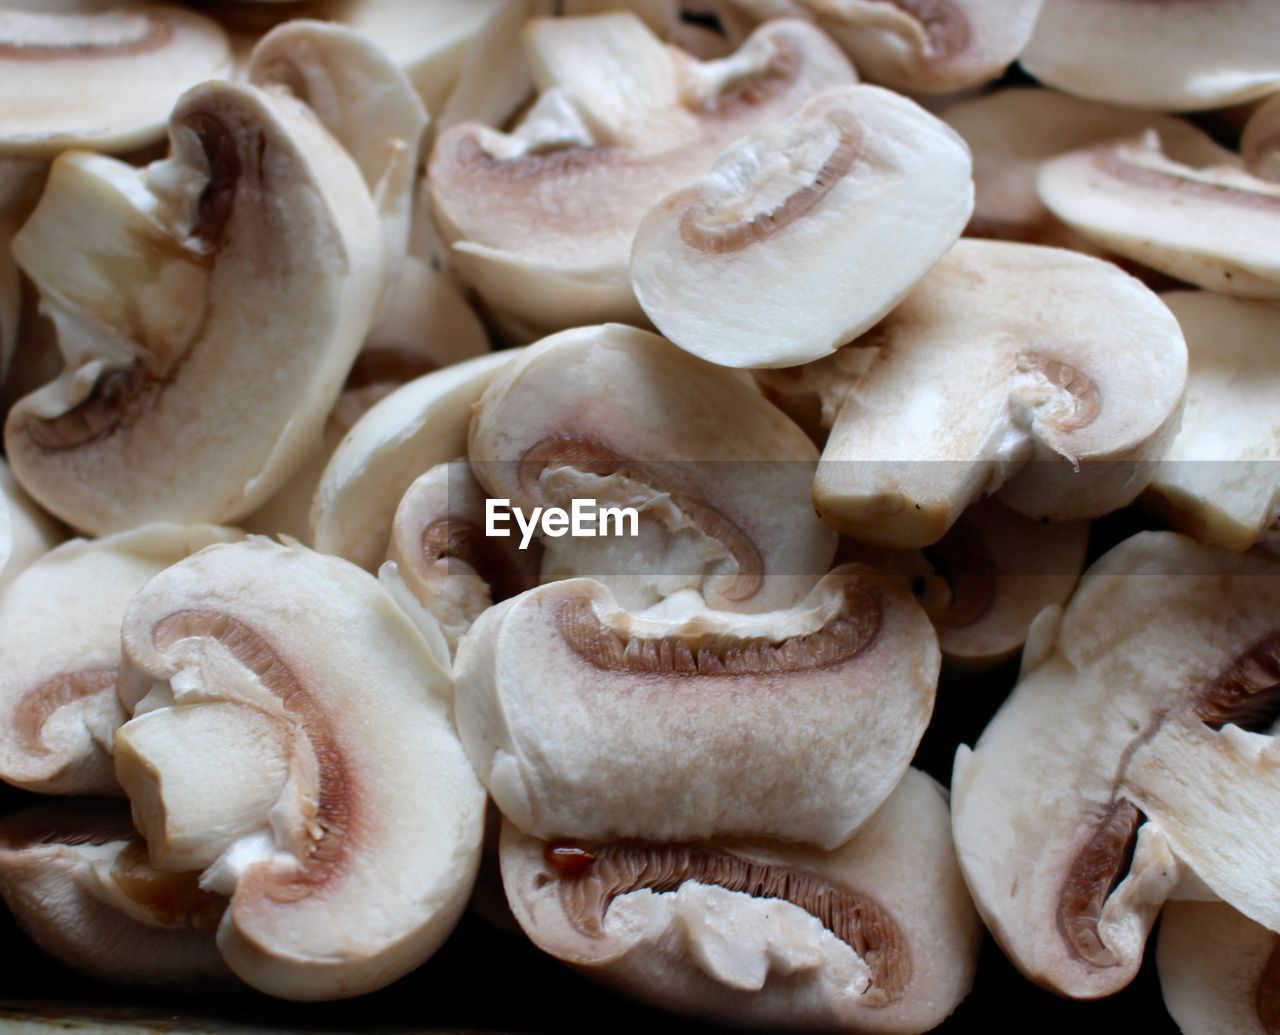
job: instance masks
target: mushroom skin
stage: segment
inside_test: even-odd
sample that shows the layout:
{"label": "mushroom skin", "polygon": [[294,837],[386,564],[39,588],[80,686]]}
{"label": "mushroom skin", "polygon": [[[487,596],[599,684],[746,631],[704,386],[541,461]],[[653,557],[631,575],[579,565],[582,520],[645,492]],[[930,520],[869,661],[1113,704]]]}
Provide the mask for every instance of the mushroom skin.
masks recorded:
{"label": "mushroom skin", "polygon": [[357,167],[305,106],[290,97],[232,83],[210,82],[186,93],[171,117],[172,156],[141,171],[108,158],[71,152],[55,161],[42,201],[13,244],[56,326],[67,366],[55,381],[15,404],[5,425],[5,448],[16,477],[37,500],[75,527],[100,535],[153,520],[230,522],[254,510],[301,465],[373,320],[383,281],[381,223]]}
{"label": "mushroom skin", "polygon": [[1246,169],[1252,175],[1260,179],[1280,184],[1280,93],[1264,102],[1253,112],[1245,126],[1241,140],[1241,150]]}
{"label": "mushroom skin", "polygon": [[607,588],[586,578],[543,585],[483,612],[460,643],[455,665],[457,728],[473,764],[504,815],[525,832],[541,838],[697,840],[720,836],[756,836],[803,841],[830,849],[846,841],[888,796],[906,769],[931,713],[940,662],[936,637],[920,607],[897,582],[871,568],[850,564],[827,575],[802,605],[787,611],[752,616],[701,609],[677,618],[642,617],[619,609]]}
{"label": "mushroom skin", "polygon": [[695,843],[539,841],[505,821],[499,855],[508,900],[525,933],[543,950],[603,983],[660,1007],[716,1021],[797,1030],[916,1033],[932,1029],[951,1013],[971,988],[982,928],[965,889],[950,840],[945,792],[921,772],[909,769],[891,796],[851,841],[829,852],[806,846],[757,841]]}
{"label": "mushroom skin", "polygon": [[[421,964],[444,941],[463,910],[479,863],[485,798],[451,725],[448,675],[411,622],[371,576],[348,562],[263,540],[214,546],[165,570],[133,598],[124,620],[120,699],[135,717],[115,734],[116,770],[153,859],[198,869],[218,852],[200,883],[232,899],[217,931],[218,948],[236,975],[262,992],[297,1000],[325,1000],[361,994],[384,986]],[[233,726],[221,713],[236,712]]]}
{"label": "mushroom skin", "polygon": [[914,548],[938,542],[970,503],[989,493],[1031,519],[1076,520],[1100,516],[1130,502],[1144,488],[1175,433],[1186,380],[1186,346],[1176,320],[1154,293],[1110,263],[1066,250],[1010,242],[962,239],[886,319],[864,337],[822,363],[841,364],[844,351],[870,352],[848,384],[814,479],[814,500],[822,518],[846,536],[875,545]]}
{"label": "mushroom skin", "polygon": [[1012,962],[1029,978],[1064,995],[1087,999],[1108,995],[1126,986],[1137,971],[1155,914],[1167,899],[1213,893],[1268,927],[1280,923],[1280,888],[1271,866],[1277,837],[1271,820],[1280,798],[1272,738],[1268,735],[1277,680],[1274,647],[1280,592],[1280,566],[1273,559],[1204,547],[1176,533],[1143,532],[1119,544],[1086,572],[1056,627],[1040,631],[1047,641],[974,747],[958,749],[952,784],[953,820],[958,856],[979,912]]}

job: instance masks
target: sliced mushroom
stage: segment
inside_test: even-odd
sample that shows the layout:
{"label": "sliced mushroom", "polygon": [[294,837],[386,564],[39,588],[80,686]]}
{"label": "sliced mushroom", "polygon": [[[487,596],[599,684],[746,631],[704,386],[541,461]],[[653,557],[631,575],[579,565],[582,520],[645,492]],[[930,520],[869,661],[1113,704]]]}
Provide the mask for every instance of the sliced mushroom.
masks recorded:
{"label": "sliced mushroom", "polygon": [[37,200],[43,184],[46,168],[43,163],[17,160],[0,159],[0,386],[5,384],[6,376],[17,345],[22,304],[20,273],[11,251],[12,239],[29,215]]}
{"label": "sliced mushroom", "polygon": [[1162,297],[1182,326],[1190,356],[1186,402],[1180,430],[1150,485],[1174,510],[1176,522],[1202,542],[1239,551],[1248,550],[1262,535],[1271,540],[1280,529],[1280,476],[1274,470],[1280,455],[1280,424],[1275,409],[1280,377],[1275,368],[1276,347],[1280,342],[1280,307],[1203,292],[1172,292]]}
{"label": "sliced mushroom", "polygon": [[1241,142],[1241,149],[1246,169],[1254,176],[1267,181],[1280,183],[1280,93],[1269,99],[1252,113],[1245,125]]}
{"label": "sliced mushroom", "polygon": [[733,56],[704,64],[661,42],[634,14],[533,21],[526,33],[528,57],[542,96],[511,135],[474,124],[456,125],[438,138],[428,171],[435,215],[460,273],[496,311],[526,326],[534,334],[611,319],[643,320],[630,288],[628,260],[635,231],[644,215],[666,194],[707,171],[718,151],[750,129],[789,115],[820,90],[856,81],[854,73],[839,49],[818,30],[801,22],[777,22],[761,28]]}
{"label": "sliced mushroom", "polygon": [[32,501],[14,479],[6,463],[0,457],[0,590],[10,584],[20,573],[64,538],[63,530]]}
{"label": "sliced mushroom", "polygon": [[1162,152],[1159,137],[1149,131],[1142,136],[1070,153],[1044,164],[1037,179],[1041,200],[1056,216],[1102,247],[1198,286],[1242,297],[1280,298],[1280,264],[1273,245],[1280,228],[1280,185],[1261,180],[1231,166],[1198,169],[1172,160]]}
{"label": "sliced mushroom", "polygon": [[848,348],[875,350],[846,396],[819,464],[813,495],[823,519],[851,538],[879,545],[915,547],[936,543],[972,501],[998,490],[1003,502],[1033,519],[1076,520],[1102,515],[1128,503],[1142,490],[1176,430],[1186,376],[1186,349],[1177,322],[1155,294],[1108,262],[1072,252],[1032,245],[966,239],[959,242],[882,324]]}
{"label": "sliced mushroom", "polygon": [[1180,0],[1174,5],[1157,2],[1117,2],[1113,0],[1045,0],[1033,33],[1019,60],[1026,69],[1045,84],[1079,96],[1131,107],[1178,111],[1214,108],[1273,92],[1280,83],[1280,10],[1271,0],[1242,0],[1225,6],[1215,0]]}
{"label": "sliced mushroom", "polygon": [[1280,1030],[1280,936],[1221,903],[1181,902],[1168,905],[1162,913],[1156,956],[1165,1005],[1184,1035],[1276,1035]]}
{"label": "sliced mushroom", "polygon": [[1210,891],[1268,927],[1280,924],[1280,882],[1270,861],[1280,849],[1273,817],[1280,804],[1280,781],[1270,729],[1275,716],[1280,562],[1208,548],[1175,533],[1146,532],[1119,544],[1086,572],[1038,664],[1032,665],[972,750],[959,748],[952,787],[958,855],[979,910],[1010,959],[1029,977],[1063,994],[1093,999],[1122,989],[1136,973],[1155,914],[1166,899],[1181,894],[1189,871]]}
{"label": "sliced mushroom", "polygon": [[874,86],[858,85],[824,91],[788,120],[755,131],[722,152],[710,173],[661,200],[638,227],[632,253],[632,287],[645,313],[663,334],[694,355],[731,367],[788,367],[826,356],[871,327],[891,310],[958,239],[973,208],[970,154],[957,134],[910,100]]}
{"label": "sliced mushroom", "polygon": [[199,82],[228,75],[232,67],[228,39],[214,21],[174,5],[146,4],[111,7],[90,14],[0,9],[0,156],[49,158],[71,147],[121,151],[162,139],[165,121],[183,91]]}
{"label": "sliced mushroom", "polygon": [[151,525],[97,540],[73,540],[53,549],[21,573],[0,595],[0,680],[0,778],[11,784],[42,793],[119,795],[110,754],[114,730],[126,719],[115,693],[120,659],[120,625],[128,600],[156,573],[205,546],[238,538],[238,532],[209,526]]}
{"label": "sliced mushroom", "polygon": [[521,829],[537,837],[699,839],[723,835],[772,837],[834,847],[846,841],[888,796],[905,771],[932,711],[939,661],[936,638],[927,618],[902,585],[873,569],[854,564],[829,573],[802,604],[790,610],[749,616],[699,609],[678,619],[646,618],[621,610],[606,587],[586,578],[556,582],[522,594],[481,614],[458,648],[455,711],[463,744],[500,810]]}
{"label": "sliced mushroom", "polygon": [[133,600],[124,619],[120,699],[135,715],[116,734],[116,770],[154,861],[165,865],[203,867],[202,885],[232,898],[218,931],[218,946],[232,971],[255,988],[286,998],[317,1001],[360,994],[384,986],[422,963],[449,934],[465,905],[479,861],[485,799],[451,726],[448,677],[411,623],[369,575],[347,562],[261,540],[209,548],[156,576]]}
{"label": "sliced mushroom", "polygon": [[950,840],[945,793],[924,774],[910,769],[892,795],[851,841],[832,851],[766,842],[665,843],[641,841],[586,842],[534,840],[509,822],[502,828],[501,865],[508,898],[523,929],[542,950],[623,991],[666,1008],[721,1021],[796,1030],[915,1033],[930,1030],[950,1014],[968,992],[975,974],[981,927],[965,889]]}
{"label": "sliced mushroom", "polygon": [[213,934],[226,900],[200,889],[192,876],[159,872],[152,868],[122,806],[105,803],[60,802],[25,809],[0,820],[0,892],[17,922],[42,950],[72,967],[114,984],[188,987],[230,984],[230,975],[215,946]]}
{"label": "sliced mushroom", "polygon": [[72,152],[56,161],[38,208],[16,239],[14,249],[56,323],[67,366],[57,380],[15,405],[6,422],[5,447],[16,477],[49,510],[76,526],[99,535],[152,520],[231,521],[254,510],[301,465],[372,322],[382,285],[382,234],[373,204],[355,165],[306,108],[293,98],[231,83],[207,83],[187,93],[171,118],[174,156],[140,171],[109,158]]}
{"label": "sliced mushroom", "polygon": [[598,506],[634,507],[637,534],[544,539],[543,579],[587,575],[608,583],[628,609],[641,609],[687,587],[699,590],[712,607],[736,611],[769,611],[799,603],[831,565],[836,539],[813,514],[806,490],[813,476],[817,451],[802,431],[758,393],[749,378],[697,359],[655,335],[619,324],[566,331],[541,341],[494,378],[475,409],[467,451],[475,476],[489,494],[531,514],[534,506],[570,508],[572,499],[594,499]]}

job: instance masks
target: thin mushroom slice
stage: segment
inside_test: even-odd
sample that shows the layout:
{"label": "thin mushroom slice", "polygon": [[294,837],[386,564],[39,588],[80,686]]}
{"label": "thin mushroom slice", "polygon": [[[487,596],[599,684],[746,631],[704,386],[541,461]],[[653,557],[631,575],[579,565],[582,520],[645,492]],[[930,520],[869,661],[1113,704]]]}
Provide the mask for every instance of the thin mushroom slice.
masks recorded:
{"label": "thin mushroom slice", "polygon": [[0,700],[0,780],[39,793],[119,795],[110,754],[114,730],[126,719],[116,695],[120,659],[120,624],[128,601],[153,575],[205,546],[238,538],[239,533],[211,526],[150,525],[97,540],[73,540],[51,550],[20,574],[0,595]]}
{"label": "thin mushroom slice", "polygon": [[1019,60],[1025,69],[1045,84],[1082,97],[1137,108],[1179,112],[1221,107],[1273,92],[1280,83],[1280,8],[1269,0],[1239,0],[1226,6],[1216,0],[1181,0],[1176,4],[1098,0],[1045,0],[1033,33]]}
{"label": "thin mushroom slice", "polygon": [[874,86],[857,85],[822,92],[789,120],[757,130],[722,152],[710,173],[661,200],[638,227],[632,253],[631,282],[643,310],[661,332],[690,353],[734,368],[794,366],[829,354],[870,328],[895,306],[960,236],[973,208],[970,153],[957,134],[910,100]]}
{"label": "thin mushroom slice", "polygon": [[804,846],[755,841],[682,842],[536,840],[504,822],[500,852],[504,884],[515,916],[535,945],[591,977],[660,1007],[717,1021],[790,1029],[899,1033],[923,1032],[937,1026],[967,994],[975,973],[982,929],[964,886],[950,838],[945,793],[924,774],[909,769],[895,791],[852,840],[828,852]]}
{"label": "thin mushroom slice", "polygon": [[7,417],[4,446],[16,476],[36,499],[75,527],[100,535],[153,520],[228,522],[249,513],[283,483],[303,461],[374,318],[383,283],[383,239],[374,205],[355,165],[306,107],[292,97],[231,83],[206,83],[187,93],[171,116],[172,157],[139,170],[108,158],[72,152],[56,160],[45,193],[13,245],[21,265],[37,284],[68,364],[58,379],[17,403]]}
{"label": "thin mushroom slice", "polygon": [[1280,885],[1271,862],[1280,848],[1273,818],[1280,803],[1280,778],[1271,731],[1275,717],[1280,566],[1274,559],[1204,547],[1179,534],[1146,532],[1117,545],[1086,573],[1046,645],[972,750],[959,748],[952,785],[954,825],[959,858],[979,910],[1011,961],[1032,979],[1066,995],[1087,998],[1109,995],[1128,984],[1138,968],[1148,933],[1162,902],[1198,885],[1270,928],[1280,925]]}
{"label": "thin mushroom slice", "polygon": [[1162,297],[1182,326],[1190,356],[1186,401],[1180,429],[1150,486],[1173,510],[1176,524],[1203,542],[1239,551],[1250,549],[1259,539],[1274,539],[1280,531],[1280,475],[1275,468],[1280,456],[1280,424],[1274,407],[1280,385],[1275,359],[1280,340],[1280,306],[1231,298],[1206,292],[1171,292]]}
{"label": "thin mushroom slice", "polygon": [[64,530],[34,503],[12,476],[7,464],[0,457],[0,591],[9,584],[32,563],[50,550],[65,537]]}
{"label": "thin mushroom slice", "polygon": [[468,754],[499,808],[521,829],[537,837],[701,839],[724,835],[772,837],[834,847],[843,842],[879,807],[905,772],[932,710],[939,665],[937,641],[927,618],[903,586],[873,569],[853,564],[829,573],[800,606],[770,614],[746,615],[698,609],[678,618],[647,618],[621,610],[606,587],[584,578],[543,585],[484,612],[461,641],[455,666],[457,723]]}
{"label": "thin mushroom slice", "polygon": [[227,37],[214,21],[172,4],[119,5],[94,12],[73,13],[0,9],[0,156],[49,158],[71,147],[123,151],[161,140],[167,116],[183,91],[200,82],[230,75],[232,61]]}
{"label": "thin mushroom slice", "polygon": [[1171,903],[1162,911],[1156,958],[1165,1006],[1184,1035],[1276,1035],[1280,1030],[1280,936],[1222,903],[1200,902]]}
{"label": "thin mushroom slice", "polygon": [[572,500],[594,500],[597,507],[633,508],[635,528],[600,527],[598,536],[543,537],[543,579],[585,575],[607,582],[629,609],[642,609],[686,588],[697,589],[713,608],[747,612],[779,609],[800,602],[830,566],[836,539],[814,515],[808,498],[817,452],[802,430],[759,394],[747,377],[700,360],[653,334],[618,324],[569,330],[542,340],[496,376],[481,398],[472,422],[467,453],[477,479],[492,498],[508,500],[528,517],[536,506],[572,509]]}
{"label": "thin mushroom slice", "polygon": [[135,717],[116,732],[116,771],[155,862],[199,868],[217,855],[201,877],[202,886],[231,896],[218,931],[218,946],[233,972],[260,991],[297,1000],[335,999],[379,989],[419,965],[444,941],[465,906],[479,861],[485,799],[451,725],[448,674],[437,664],[425,641],[373,577],[347,562],[263,540],[211,547],[156,576],[132,601],[124,619],[121,699]]}
{"label": "thin mushroom slice", "polygon": [[959,242],[887,319],[848,349],[869,351],[862,376],[852,379],[826,445],[814,485],[814,499],[824,519],[843,534],[876,545],[918,547],[938,541],[971,502],[997,491],[1005,504],[1034,519],[1078,520],[1106,514],[1137,497],[1175,432],[1186,378],[1186,347],[1176,321],[1156,295],[1108,262],[1073,252],[1033,245],[965,239]]}
{"label": "thin mushroom slice", "polygon": [[20,272],[11,250],[12,240],[33,209],[41,191],[47,170],[44,163],[0,158],[0,386],[5,386],[7,373],[17,347],[22,304],[22,289]]}
{"label": "thin mushroom slice", "polygon": [[231,976],[216,949],[213,933],[225,906],[223,897],[199,889],[193,876],[160,872],[147,863],[146,849],[129,822],[127,810],[115,803],[66,801],[27,808],[0,819],[0,892],[17,922],[43,951],[89,976],[114,984],[192,988],[231,985]]}
{"label": "thin mushroom slice", "polygon": [[1158,137],[1149,131],[1142,136],[1073,152],[1046,163],[1037,177],[1040,199],[1057,217],[1100,246],[1195,285],[1228,294],[1256,298],[1280,298],[1280,263],[1273,244],[1280,229],[1280,185],[1256,178],[1232,165],[1198,169],[1166,157]]}
{"label": "thin mushroom slice", "polygon": [[1251,175],[1270,182],[1280,183],[1280,92],[1260,106],[1250,117],[1244,128],[1241,143],[1241,150],[1246,169]]}

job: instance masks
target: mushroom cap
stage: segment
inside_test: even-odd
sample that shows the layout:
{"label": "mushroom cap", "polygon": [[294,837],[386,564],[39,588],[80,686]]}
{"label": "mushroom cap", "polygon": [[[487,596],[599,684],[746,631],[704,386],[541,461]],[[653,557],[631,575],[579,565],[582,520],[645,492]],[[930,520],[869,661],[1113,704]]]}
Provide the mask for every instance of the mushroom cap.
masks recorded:
{"label": "mushroom cap", "polygon": [[640,617],[618,608],[608,588],[584,578],[543,585],[484,612],[461,642],[455,664],[457,728],[472,761],[500,810],[522,830],[542,838],[689,840],[727,835],[772,837],[834,847],[847,839],[885,799],[903,775],[931,713],[940,660],[929,619],[902,586],[873,569],[854,564],[829,573],[800,607],[753,616],[701,610],[673,619]]}
{"label": "mushroom cap", "polygon": [[[551,844],[529,837],[508,821],[503,826],[500,856],[507,897],[524,931],[540,948],[614,987],[658,1006],[723,1022],[858,1032],[920,1032],[937,1026],[968,993],[976,968],[981,927],[962,881],[949,834],[945,793],[923,773],[908,769],[895,791],[851,841],[829,852],[805,846],[753,841],[671,844],[632,841],[598,845]],[[586,868],[575,871],[553,864],[558,854],[573,864],[575,851],[586,854]]]}
{"label": "mushroom cap", "polygon": [[[166,829],[191,830],[201,811],[215,814],[224,786],[243,806],[238,830],[209,826],[210,841],[230,844],[202,878],[203,885],[230,895],[231,904],[218,930],[218,945],[233,972],[257,989],[289,999],[320,1000],[360,994],[386,985],[423,962],[451,931],[466,903],[479,861],[485,798],[452,728],[448,678],[415,628],[373,577],[345,561],[259,539],[212,547],[161,572],[134,598],[124,619],[121,699],[136,717],[116,732],[116,769],[154,856],[167,850]],[[287,745],[287,778],[273,804],[246,793],[245,765],[270,782],[278,771],[279,743]],[[264,751],[250,752],[209,709],[241,709],[240,721],[264,740]]]}
{"label": "mushroom cap", "polygon": [[999,490],[1001,501],[1032,518],[1075,520],[1102,515],[1128,503],[1141,491],[1175,431],[1186,377],[1186,349],[1177,322],[1154,293],[1110,263],[1066,250],[1006,242],[963,239],[932,269],[898,308],[854,348],[879,349],[849,392],[828,438],[814,485],[814,499],[823,519],[847,536],[878,545],[914,547],[936,543],[972,501]]}
{"label": "mushroom cap", "polygon": [[1120,543],[1085,573],[1055,632],[971,751],[960,747],[952,784],[954,825],[958,855],[977,906],[1003,949],[1025,975],[1063,994],[1085,998],[1107,995],[1125,986],[1137,970],[1156,911],[1194,874],[1209,890],[1269,927],[1280,923],[1280,888],[1271,861],[1277,852],[1273,816],[1280,799],[1271,738],[1254,732],[1270,711],[1265,691],[1275,684],[1275,616],[1280,605],[1280,564],[1265,557],[1210,549],[1174,533],[1147,532]]}
{"label": "mushroom cap", "polygon": [[100,535],[153,520],[231,521],[250,512],[286,480],[303,461],[371,324],[382,284],[382,234],[372,201],[355,165],[306,107],[290,96],[214,81],[189,90],[171,116],[173,157],[140,170],[100,156],[71,153],[57,160],[41,203],[15,241],[15,251],[55,321],[67,366],[58,379],[14,405],[6,424],[4,445],[15,474],[33,496],[72,525]]}
{"label": "mushroom cap", "polygon": [[200,82],[230,75],[231,56],[227,37],[214,21],[174,4],[132,4],[76,13],[0,9],[0,156],[49,158],[71,147],[124,151],[162,139],[166,117],[183,91]]}

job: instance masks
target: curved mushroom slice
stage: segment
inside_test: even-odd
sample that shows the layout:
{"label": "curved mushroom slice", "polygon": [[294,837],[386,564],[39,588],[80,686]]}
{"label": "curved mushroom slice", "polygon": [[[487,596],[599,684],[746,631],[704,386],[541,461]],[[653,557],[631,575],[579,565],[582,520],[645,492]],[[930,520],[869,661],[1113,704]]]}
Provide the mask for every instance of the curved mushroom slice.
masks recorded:
{"label": "curved mushroom slice", "polygon": [[1276,1035],[1280,1030],[1280,936],[1221,903],[1181,902],[1168,905],[1162,913],[1156,956],[1165,1005],[1184,1035]]}
{"label": "curved mushroom slice", "polygon": [[4,460],[0,457],[0,591],[9,584],[32,563],[50,550],[64,538],[63,530],[34,503],[17,483]]}
{"label": "curved mushroom slice", "polygon": [[200,889],[190,875],[164,873],[152,868],[122,806],[104,803],[57,802],[23,810],[0,819],[0,892],[17,922],[42,950],[79,970],[111,983],[178,986],[229,983],[230,975],[215,946],[213,934],[226,900]]}
{"label": "curved mushroom slice", "polygon": [[353,162],[305,107],[291,97],[230,83],[208,83],[187,93],[171,118],[174,156],[140,171],[111,159],[72,152],[55,162],[44,197],[13,245],[23,268],[34,280],[57,327],[67,367],[56,381],[16,404],[6,422],[5,447],[16,476],[36,499],[76,527],[100,534],[153,520],[232,521],[258,506],[300,466],[369,327],[383,285],[382,236],[372,202]]}
{"label": "curved mushroom slice", "polygon": [[27,568],[0,595],[0,698],[0,780],[41,793],[119,795],[110,755],[113,732],[126,719],[115,693],[120,659],[120,624],[128,601],[149,579],[169,565],[210,544],[239,538],[239,533],[210,526],[151,525],[94,541],[77,539],[57,547]]}
{"label": "curved mushroom slice", "polygon": [[1045,164],[1038,175],[1038,190],[1042,201],[1056,216],[1099,245],[1197,286],[1233,295],[1262,298],[1280,298],[1280,259],[1276,258],[1274,242],[1280,230],[1280,185],[1261,180],[1232,166],[1197,169],[1172,160],[1162,152],[1158,136],[1149,132],[1142,136],[1064,155]]}
{"label": "curved mushroom slice", "polygon": [[642,321],[629,281],[629,256],[634,234],[645,214],[665,195],[707,171],[719,150],[751,129],[788,116],[820,90],[856,81],[847,59],[818,29],[801,22],[776,22],[761,28],[730,58],[702,63],[663,43],[632,13],[533,21],[525,39],[541,96],[512,135],[474,124],[458,124],[439,136],[428,174],[435,215],[460,273],[495,310],[536,333],[611,319]]}
{"label": "curved mushroom slice", "polygon": [[1045,0],[1033,33],[1019,60],[1026,70],[1046,84],[1083,97],[1132,107],[1182,111],[1221,107],[1272,92],[1280,85],[1280,11],[1270,0],[1244,0],[1225,6],[1215,0],[1180,0],[1176,5],[1108,0]]}
{"label": "curved mushroom slice", "polygon": [[1186,377],[1186,348],[1176,321],[1156,295],[1110,263],[1072,252],[1031,245],[963,239],[882,324],[850,348],[874,349],[865,375],[853,381],[828,440],[813,488],[822,517],[846,536],[879,545],[914,547],[937,542],[972,500],[999,490],[1001,501],[1032,518],[1070,521],[1102,515],[1130,502],[1141,491],[1175,431]]}
{"label": "curved mushroom slice", "polygon": [[0,159],[0,385],[4,385],[7,373],[16,348],[22,305],[20,273],[11,251],[12,240],[33,209],[42,189],[46,171],[44,163],[5,159]]}
{"label": "curved mushroom slice", "polygon": [[122,151],[162,139],[165,121],[183,91],[197,83],[230,74],[231,58],[227,37],[214,21],[174,5],[147,4],[116,7],[90,13],[0,10],[0,156],[51,157],[71,147]]}
{"label": "curved mushroom slice", "polygon": [[386,556],[396,507],[407,489],[422,472],[466,453],[468,428],[473,407],[497,371],[522,353],[515,349],[482,356],[419,378],[392,392],[359,420],[333,454],[317,488],[311,515],[314,545],[318,551],[342,557],[372,572]]}
{"label": "curved mushroom slice", "polygon": [[973,749],[959,749],[952,786],[956,843],[968,884],[989,927],[1019,970],[1063,994],[1089,998],[1110,994],[1127,984],[1136,972],[1155,913],[1191,871],[1213,893],[1269,927],[1280,923],[1280,886],[1270,861],[1280,849],[1273,819],[1280,802],[1280,783],[1269,729],[1275,716],[1277,615],[1280,611],[1280,564],[1270,559],[1207,548],[1175,533],[1141,533],[1113,549],[1085,574],[1041,660],[1026,673]]}
{"label": "curved mushroom slice", "polygon": [[822,92],[789,120],[757,130],[722,153],[710,173],[663,199],[641,222],[632,251],[631,282],[641,306],[660,331],[687,351],[719,364],[736,367],[788,367],[826,356],[868,329],[890,311],[958,239],[973,208],[970,154],[957,134],[910,100],[874,86],[857,85]]}
{"label": "curved mushroom slice", "polygon": [[505,822],[500,852],[504,882],[513,911],[527,935],[544,951],[623,991],[667,1009],[753,1026],[861,1032],[924,1032],[939,1024],[967,994],[975,974],[981,930],[955,859],[944,792],[924,774],[909,769],[892,795],[850,842],[830,852],[766,842],[662,843],[638,841],[591,843],[534,840]]}
{"label": "curved mushroom slice", "polygon": [[1254,176],[1267,181],[1280,183],[1280,93],[1268,100],[1252,113],[1245,125],[1241,141],[1241,150],[1246,169]]}
{"label": "curved mushroom slice", "polygon": [[519,551],[510,540],[494,541],[485,535],[486,497],[464,458],[434,467],[414,481],[400,501],[393,524],[388,559],[396,563],[402,579],[422,606],[438,621],[451,651],[478,616],[490,606],[537,586],[540,551]]}
{"label": "curved mushroom slice", "polygon": [[699,839],[725,835],[775,837],[833,847],[844,842],[886,798],[903,775],[932,710],[939,665],[938,643],[927,618],[902,586],[871,568],[852,564],[830,573],[799,607],[786,611],[750,616],[703,610],[675,619],[644,618],[619,609],[607,588],[585,578],[544,585],[484,612],[458,647],[455,712],[462,742],[497,805],[520,829],[539,837]]}
{"label": "curved mushroom slice", "polygon": [[750,379],[693,357],[655,335],[629,327],[609,325],[562,332],[531,347],[492,381],[475,410],[467,452],[477,479],[489,494],[531,514],[535,506],[571,508],[573,499],[594,499],[598,506],[634,507],[637,535],[544,539],[543,578],[589,575],[609,584],[630,609],[641,609],[685,588],[697,588],[712,607],[736,611],[769,611],[799,603],[831,565],[836,539],[812,513],[807,487],[812,481],[817,451],[802,431],[756,391]]}
{"label": "curved mushroom slice", "polygon": [[479,860],[485,798],[451,726],[448,679],[415,629],[371,576],[345,561],[257,540],[209,548],[158,575],[133,599],[124,620],[121,698],[136,716],[116,734],[116,769],[154,860],[199,867],[219,852],[201,885],[232,896],[218,932],[218,945],[233,972],[257,989],[291,999],[316,1000],[356,995],[382,987],[417,966],[444,940],[464,908]]}
{"label": "curved mushroom slice", "polygon": [[1274,404],[1280,390],[1280,375],[1275,368],[1276,347],[1280,342],[1280,307],[1203,292],[1173,292],[1162,297],[1181,324],[1191,354],[1186,401],[1180,429],[1150,485],[1175,511],[1175,520],[1202,542],[1239,551],[1248,550],[1261,536],[1270,539],[1280,530],[1280,475],[1275,469],[1280,456],[1280,422]]}

